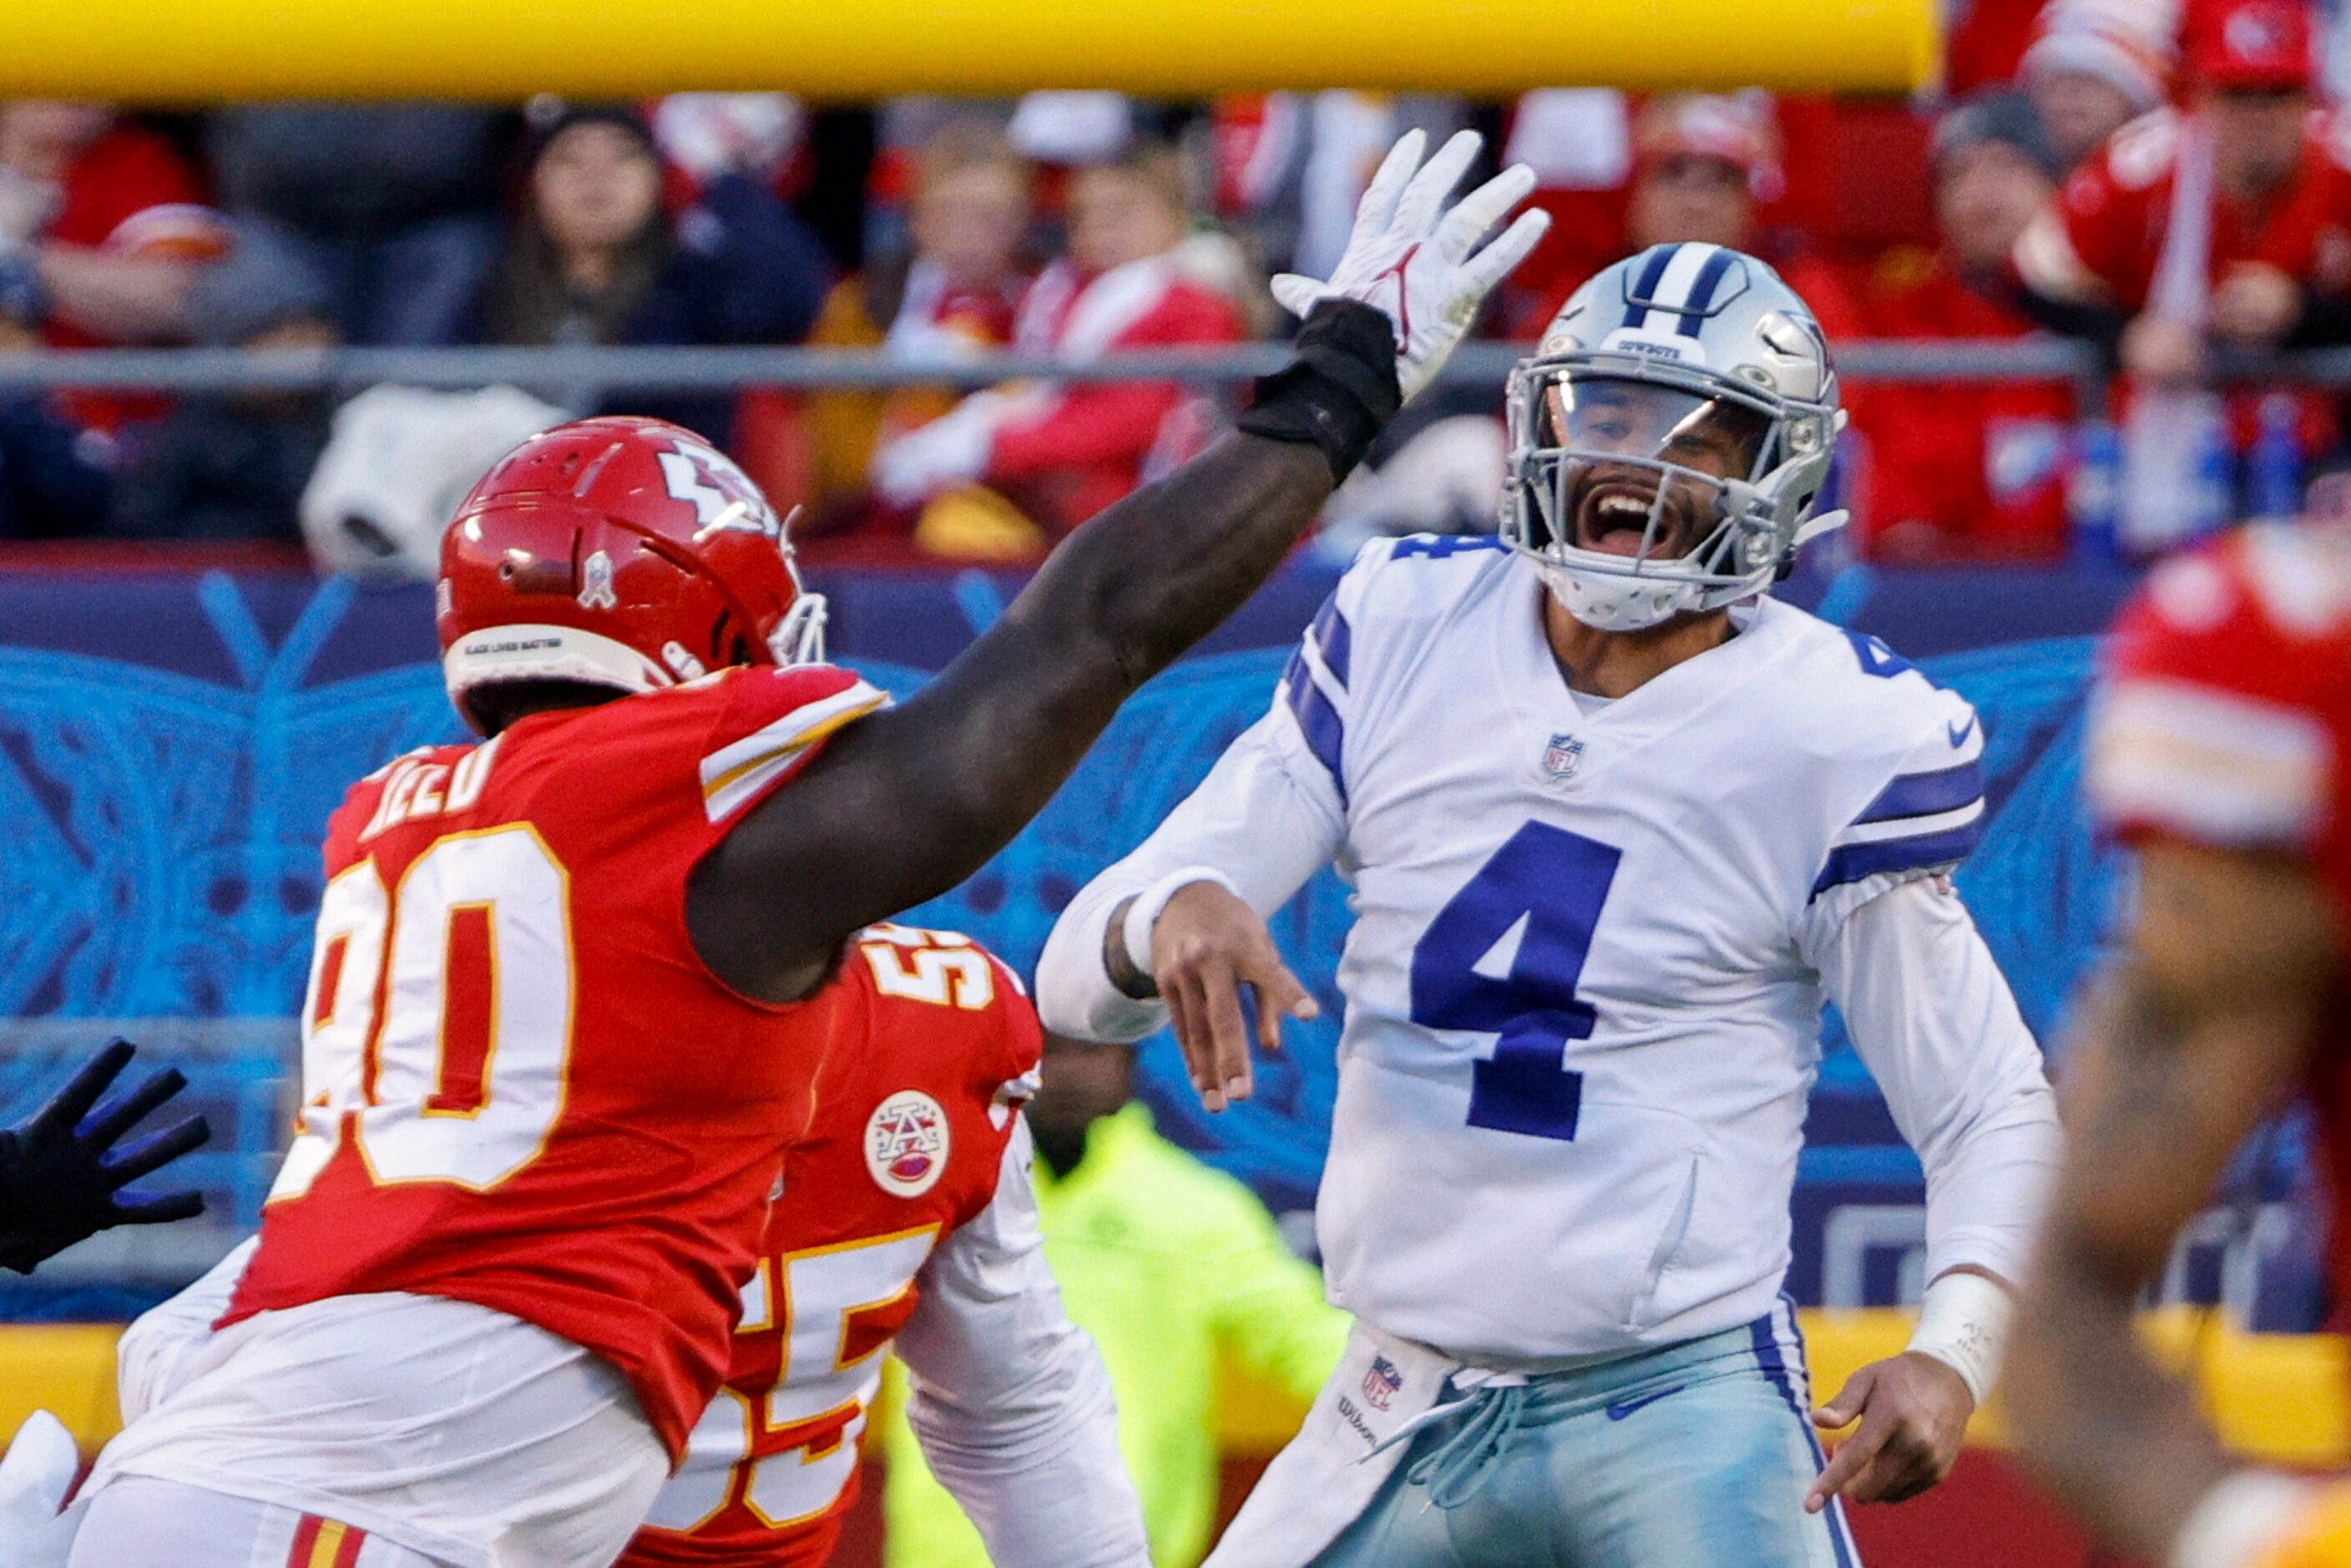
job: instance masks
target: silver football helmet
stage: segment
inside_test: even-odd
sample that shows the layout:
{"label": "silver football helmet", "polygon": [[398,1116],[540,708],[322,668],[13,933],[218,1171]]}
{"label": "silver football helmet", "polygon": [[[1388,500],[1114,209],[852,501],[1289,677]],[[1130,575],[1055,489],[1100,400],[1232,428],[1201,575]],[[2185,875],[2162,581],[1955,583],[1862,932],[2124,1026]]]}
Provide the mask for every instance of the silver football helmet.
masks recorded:
{"label": "silver football helmet", "polygon": [[1724,606],[1764,590],[1792,565],[1801,544],[1845,522],[1844,511],[1813,515],[1844,417],[1824,336],[1805,303],[1761,260],[1708,243],[1657,246],[1603,270],[1574,293],[1545,330],[1536,355],[1514,367],[1506,394],[1510,466],[1500,509],[1500,538],[1531,561],[1562,604],[1582,622],[1604,631],[1639,630],[1680,613]]}

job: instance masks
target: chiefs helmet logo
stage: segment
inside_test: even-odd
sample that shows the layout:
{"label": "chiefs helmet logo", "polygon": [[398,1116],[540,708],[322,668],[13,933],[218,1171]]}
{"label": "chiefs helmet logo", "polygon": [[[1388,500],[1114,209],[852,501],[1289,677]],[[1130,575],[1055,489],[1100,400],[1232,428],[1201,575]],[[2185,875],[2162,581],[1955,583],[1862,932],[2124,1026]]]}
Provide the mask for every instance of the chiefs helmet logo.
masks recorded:
{"label": "chiefs helmet logo", "polygon": [[694,507],[698,523],[705,528],[733,528],[780,538],[781,525],[769,504],[752,481],[734,463],[712,448],[682,439],[672,439],[669,451],[656,454],[669,496]]}
{"label": "chiefs helmet logo", "polygon": [[888,1096],[872,1113],[865,1131],[865,1154],[870,1173],[884,1192],[910,1199],[931,1190],[945,1172],[951,1137],[946,1116],[936,1100],[920,1091],[905,1090]]}

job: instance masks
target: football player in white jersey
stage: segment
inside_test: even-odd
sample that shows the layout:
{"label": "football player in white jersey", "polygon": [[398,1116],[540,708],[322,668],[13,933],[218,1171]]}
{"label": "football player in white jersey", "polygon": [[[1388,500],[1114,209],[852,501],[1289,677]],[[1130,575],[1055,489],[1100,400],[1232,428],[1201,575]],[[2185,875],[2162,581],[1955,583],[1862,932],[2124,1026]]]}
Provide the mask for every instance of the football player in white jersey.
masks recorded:
{"label": "football player in white jersey", "polygon": [[[1764,597],[1805,539],[1843,521],[1813,511],[1843,416],[1823,335],[1803,302],[1755,257],[1696,243],[1656,247],[1603,272],[1571,299],[1509,383],[1511,466],[1499,538],[1407,538],[1368,546],[1316,618],[1266,714],[1151,837],[1069,905],[1041,959],[1039,998],[1049,1028],[1093,1040],[1138,1040],[1170,1019],[1210,1109],[1249,1092],[1242,991],[1254,991],[1262,1043],[1314,1006],[1276,954],[1264,920],[1327,861],[1352,884],[1354,919],[1337,976],[1348,1006],[1318,1226],[1332,1297],[1361,1322],[1348,1358],[1212,1559],[1212,1564],[1816,1565],[1855,1562],[1838,1501],[1904,1498],[1941,1479],[1992,1378],[2009,1301],[2059,1141],[2039,1051],[1948,876],[1980,831],[1982,730],[1970,706],[1884,647]],[[1790,1205],[1824,998],[1835,1001],[1927,1174],[1928,1290],[1917,1337],[1813,1411],[1784,1279]],[[1860,1423],[1830,1461],[1813,1434]],[[1320,287],[1283,279],[1285,304],[1305,308]]]}

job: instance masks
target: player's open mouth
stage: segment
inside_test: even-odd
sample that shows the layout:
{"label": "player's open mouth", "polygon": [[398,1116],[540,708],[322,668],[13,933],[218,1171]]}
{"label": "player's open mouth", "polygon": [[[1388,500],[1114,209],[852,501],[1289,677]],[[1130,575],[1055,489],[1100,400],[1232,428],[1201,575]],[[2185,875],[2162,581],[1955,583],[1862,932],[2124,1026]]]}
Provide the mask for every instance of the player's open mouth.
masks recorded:
{"label": "player's open mouth", "polygon": [[[1656,497],[1652,486],[1609,482],[1589,486],[1579,500],[1575,520],[1582,548],[1627,557],[1640,556]],[[1677,508],[1669,502],[1661,518],[1658,534],[1649,553],[1652,559],[1670,558],[1678,531]]]}

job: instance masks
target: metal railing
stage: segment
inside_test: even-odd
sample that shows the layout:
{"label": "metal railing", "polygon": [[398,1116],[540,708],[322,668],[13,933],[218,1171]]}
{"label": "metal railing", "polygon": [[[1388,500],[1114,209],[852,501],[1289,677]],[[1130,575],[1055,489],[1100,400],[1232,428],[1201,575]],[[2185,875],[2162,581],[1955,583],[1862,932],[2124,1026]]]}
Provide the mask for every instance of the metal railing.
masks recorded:
{"label": "metal railing", "polygon": [[[1286,343],[1266,342],[1228,347],[1139,351],[1080,360],[1001,351],[951,359],[907,359],[868,350],[779,347],[339,348],[313,350],[255,350],[234,349],[117,349],[0,353],[0,391],[69,387],[176,392],[343,390],[387,382],[465,389],[496,383],[600,385],[672,392],[758,386],[808,390],[885,388],[904,385],[981,386],[1021,379],[1102,382],[1163,380],[1207,385],[1233,383],[1279,369],[1290,357]],[[2056,338],[1997,341],[1855,340],[1835,350],[1840,371],[1858,382],[2066,381],[2077,383],[2087,409],[2102,400],[2108,367],[2095,347]],[[1452,384],[1499,384],[1524,350],[1513,345],[1479,342],[1463,346],[1439,378]],[[2326,355],[2278,362],[2289,380],[2351,381],[2351,350],[2333,353],[2326,374],[2306,373]]]}
{"label": "metal railing", "polygon": [[[338,348],[297,350],[193,348],[0,351],[0,392],[66,388],[199,393],[243,391],[353,392],[381,383],[456,390],[502,384],[559,390],[574,402],[619,391],[665,393],[762,388],[800,391],[878,390],[904,386],[974,388],[1024,379],[1089,382],[1173,381],[1205,388],[1234,385],[1280,368],[1290,357],[1286,343],[1270,341],[1210,348],[1155,350],[1078,359],[1002,351],[952,358],[901,358],[874,350],[771,346]],[[1835,346],[1839,372],[1851,383],[1913,384],[2026,382],[2071,383],[2081,417],[2105,417],[2115,368],[2105,351],[2086,341],[2040,336],[2008,340],[1852,340]],[[2351,346],[2278,354],[2217,350],[2210,366],[2215,382],[2351,387]],[[1438,376],[1444,384],[1498,387],[1525,350],[1518,345],[1474,341],[1459,350]]]}
{"label": "metal railing", "polygon": [[[498,383],[605,385],[670,392],[759,386],[803,390],[879,389],[914,384],[977,387],[1019,379],[1053,379],[1080,382],[1165,380],[1205,385],[1233,383],[1279,369],[1289,358],[1287,344],[1270,341],[1215,348],[1155,350],[1079,360],[1002,351],[954,358],[901,358],[872,350],[787,347],[565,347],[340,348],[296,350],[177,348],[0,351],[0,391],[71,387],[174,392],[349,390],[388,382],[424,387],[467,388]],[[2102,409],[2113,367],[2098,347],[2080,340],[2034,336],[2011,340],[1853,340],[1835,346],[1840,373],[1856,382],[2071,382],[2085,413]],[[2213,361],[2217,378],[2323,385],[2351,385],[2351,346],[2271,356],[2221,351]],[[1446,384],[1499,384],[1525,350],[1517,345],[1474,341],[1459,350],[1438,377]]]}

